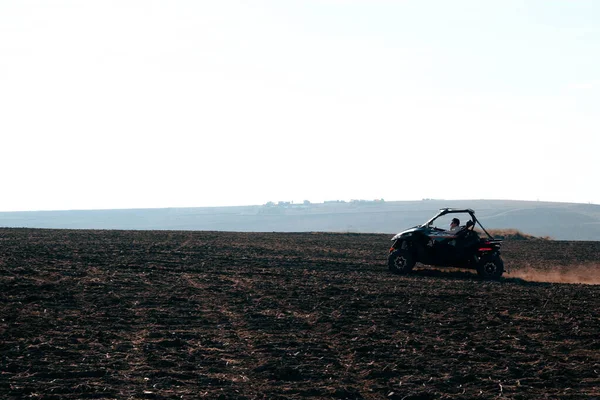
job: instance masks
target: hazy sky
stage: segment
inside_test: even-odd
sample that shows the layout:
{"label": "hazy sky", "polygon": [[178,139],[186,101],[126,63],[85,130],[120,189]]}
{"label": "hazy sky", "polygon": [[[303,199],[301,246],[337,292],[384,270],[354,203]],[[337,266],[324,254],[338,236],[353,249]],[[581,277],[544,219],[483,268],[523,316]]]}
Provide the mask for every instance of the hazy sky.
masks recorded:
{"label": "hazy sky", "polygon": [[29,210],[200,206],[261,204],[271,201],[362,199],[409,200],[427,198],[462,199],[511,199],[600,203],[600,1],[510,1],[336,0],[208,1],[93,0],[51,1],[1,0],[0,5],[0,134],[2,145],[0,211]]}

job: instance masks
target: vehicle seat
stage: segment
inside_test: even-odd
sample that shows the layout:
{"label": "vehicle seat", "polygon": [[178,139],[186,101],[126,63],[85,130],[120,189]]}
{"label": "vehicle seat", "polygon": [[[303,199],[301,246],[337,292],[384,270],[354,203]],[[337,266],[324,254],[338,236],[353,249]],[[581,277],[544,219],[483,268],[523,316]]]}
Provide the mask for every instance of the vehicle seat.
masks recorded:
{"label": "vehicle seat", "polygon": [[479,242],[479,237],[478,233],[474,229],[474,224],[472,221],[468,221],[465,227],[464,231],[461,231],[460,236],[460,241],[462,246],[466,247],[470,247],[475,244]]}
{"label": "vehicle seat", "polygon": [[466,236],[472,226],[473,226],[473,223],[470,219],[466,224],[465,226],[459,227],[461,228],[457,231],[456,236],[461,237],[462,237]]}

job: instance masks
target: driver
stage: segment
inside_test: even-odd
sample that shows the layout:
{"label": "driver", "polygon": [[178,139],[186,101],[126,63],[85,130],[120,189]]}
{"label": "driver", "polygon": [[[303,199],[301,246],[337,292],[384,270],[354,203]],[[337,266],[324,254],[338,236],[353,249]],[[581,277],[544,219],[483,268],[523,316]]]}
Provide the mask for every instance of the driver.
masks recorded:
{"label": "driver", "polygon": [[450,224],[450,228],[449,232],[453,232],[453,233],[459,230],[460,228],[460,220],[457,218],[453,218]]}

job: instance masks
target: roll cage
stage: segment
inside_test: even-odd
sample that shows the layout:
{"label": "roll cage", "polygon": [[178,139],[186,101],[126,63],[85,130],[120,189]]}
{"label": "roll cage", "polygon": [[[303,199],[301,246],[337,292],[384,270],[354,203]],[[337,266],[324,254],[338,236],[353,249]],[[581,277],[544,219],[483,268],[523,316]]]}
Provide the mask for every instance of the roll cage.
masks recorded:
{"label": "roll cage", "polygon": [[477,218],[476,218],[474,210],[470,209],[461,209],[445,208],[441,208],[439,212],[425,223],[419,226],[425,228],[429,228],[437,218],[441,217],[448,214],[457,214],[462,213],[462,214],[466,213],[470,215],[472,223],[471,229],[472,231],[477,223],[483,231],[487,235],[490,240],[495,240],[485,229],[481,224]]}

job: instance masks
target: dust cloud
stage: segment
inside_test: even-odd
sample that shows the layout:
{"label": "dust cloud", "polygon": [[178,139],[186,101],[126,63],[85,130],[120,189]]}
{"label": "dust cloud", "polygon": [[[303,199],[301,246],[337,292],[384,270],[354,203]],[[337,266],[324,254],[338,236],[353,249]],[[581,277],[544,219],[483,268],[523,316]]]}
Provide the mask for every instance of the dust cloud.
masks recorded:
{"label": "dust cloud", "polygon": [[600,265],[594,264],[586,265],[564,266],[555,266],[543,269],[539,269],[528,267],[513,270],[504,277],[511,278],[519,278],[528,281],[538,282],[559,283],[581,284],[600,285]]}

